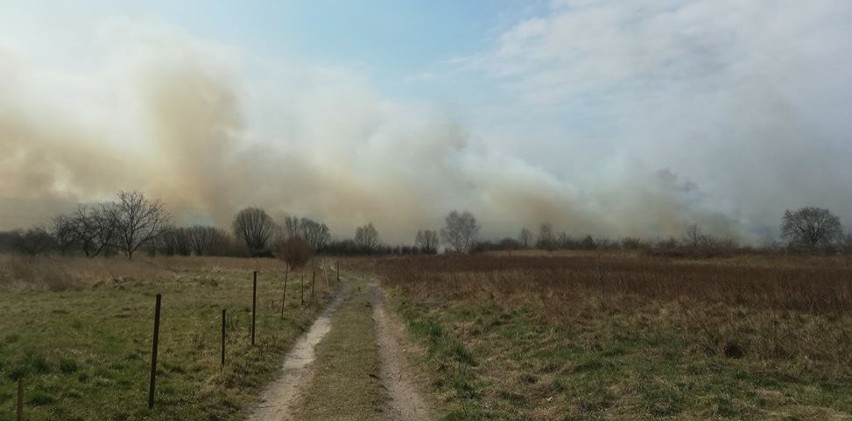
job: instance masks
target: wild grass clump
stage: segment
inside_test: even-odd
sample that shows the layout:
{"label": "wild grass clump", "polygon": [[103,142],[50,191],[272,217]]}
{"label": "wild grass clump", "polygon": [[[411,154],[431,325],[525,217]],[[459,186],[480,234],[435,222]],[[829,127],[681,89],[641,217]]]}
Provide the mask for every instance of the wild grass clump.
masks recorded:
{"label": "wild grass clump", "polygon": [[0,261],[0,287],[24,289],[37,289],[53,291],[62,291],[80,286],[79,280],[65,271],[61,266],[56,264],[52,259],[23,257],[8,257]]}
{"label": "wild grass clump", "polygon": [[[417,326],[425,321],[441,327],[441,336],[461,343],[479,365],[470,367],[469,379],[481,388],[481,399],[467,401],[497,417],[551,419],[570,417],[762,417],[775,414],[805,418],[822,418],[852,412],[852,290],[852,259],[841,257],[736,256],[709,260],[659,258],[636,254],[591,252],[566,255],[501,255],[417,257],[378,260],[370,263],[396,295],[396,302],[414,334],[432,343],[435,330]],[[451,375],[435,370],[439,378],[449,379]],[[448,406],[457,409],[458,402],[449,399]]]}

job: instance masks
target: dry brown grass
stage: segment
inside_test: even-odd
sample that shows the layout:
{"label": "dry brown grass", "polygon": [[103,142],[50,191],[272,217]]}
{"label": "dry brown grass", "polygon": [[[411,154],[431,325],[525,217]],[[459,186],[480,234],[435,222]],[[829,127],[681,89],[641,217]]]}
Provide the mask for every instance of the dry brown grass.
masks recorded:
{"label": "dry brown grass", "polygon": [[[362,269],[378,272],[397,294],[399,307],[414,329],[433,336],[433,350],[444,340],[457,341],[456,349],[436,359],[455,358],[460,366],[471,354],[470,381],[460,383],[452,365],[436,363],[438,382],[457,390],[450,408],[467,399],[463,415],[478,407],[482,416],[554,419],[591,416],[640,418],[666,416],[689,417],[738,417],[799,416],[815,418],[852,411],[852,261],[849,257],[738,256],[709,260],[665,259],[630,253],[573,252],[557,254],[517,254],[396,258],[360,262]],[[783,399],[769,400],[759,396],[780,393]],[[816,409],[808,413],[796,412],[806,405]]]}
{"label": "dry brown grass", "polygon": [[110,283],[139,282],[148,282],[178,279],[185,273],[207,272],[211,273],[242,272],[256,270],[266,272],[285,270],[285,263],[275,259],[257,259],[222,257],[146,257],[140,256],[131,260],[122,257],[89,259],[82,257],[38,257],[34,258],[12,255],[0,255],[0,288],[61,290],[97,286]]}

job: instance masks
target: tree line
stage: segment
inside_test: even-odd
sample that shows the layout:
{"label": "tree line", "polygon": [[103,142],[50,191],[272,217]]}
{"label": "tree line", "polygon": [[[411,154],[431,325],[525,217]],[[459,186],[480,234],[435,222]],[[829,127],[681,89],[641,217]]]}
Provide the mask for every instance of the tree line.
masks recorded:
{"label": "tree line", "polygon": [[[630,237],[616,241],[588,236],[574,237],[565,232],[557,232],[550,223],[541,223],[536,232],[524,227],[515,238],[509,237],[497,240],[479,240],[480,226],[472,212],[453,210],[447,214],[441,229],[421,229],[414,232],[413,244],[391,245],[383,243],[376,227],[370,222],[356,228],[352,238],[334,239],[327,224],[305,217],[288,216],[278,223],[261,208],[248,206],[235,215],[229,231],[213,226],[177,227],[162,202],[147,198],[143,193],[121,191],[114,200],[94,205],[81,205],[72,212],[55,217],[49,225],[0,234],[0,250],[12,250],[31,256],[49,253],[76,254],[88,257],[124,255],[131,260],[141,250],[150,255],[287,257],[294,266],[316,253],[335,255],[397,255],[436,254],[441,251],[456,253],[526,249],[557,250],[644,249],[667,250],[678,249],[683,250],[738,249],[736,240],[706,234],[699,225],[690,225],[680,238],[668,238],[651,241]],[[845,234],[839,218],[826,209],[806,207],[794,211],[786,210],[781,223],[782,242],[774,246],[785,250],[834,252],[843,250],[852,251],[852,234]]]}

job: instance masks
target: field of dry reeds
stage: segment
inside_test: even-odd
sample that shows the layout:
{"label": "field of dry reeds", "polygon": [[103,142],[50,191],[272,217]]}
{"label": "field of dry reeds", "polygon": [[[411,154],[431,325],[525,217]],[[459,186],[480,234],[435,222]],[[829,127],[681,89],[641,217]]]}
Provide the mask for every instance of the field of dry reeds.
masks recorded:
{"label": "field of dry reeds", "polygon": [[589,252],[561,254],[447,256],[399,258],[360,262],[361,268],[379,274],[408,325],[429,351],[424,366],[433,373],[434,386],[450,418],[564,419],[577,418],[637,419],[667,417],[686,418],[840,418],[852,415],[852,258],[843,257],[747,256],[704,260],[672,259],[635,254]]}

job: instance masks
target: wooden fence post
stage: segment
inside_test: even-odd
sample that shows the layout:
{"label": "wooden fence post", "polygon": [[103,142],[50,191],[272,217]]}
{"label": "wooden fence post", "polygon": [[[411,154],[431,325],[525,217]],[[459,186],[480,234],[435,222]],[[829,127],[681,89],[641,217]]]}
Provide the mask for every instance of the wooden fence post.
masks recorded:
{"label": "wooden fence post", "polygon": [[316,274],[315,270],[312,270],[312,274],[311,293],[311,299],[312,303],[315,302],[314,289],[315,291],[315,280]]}
{"label": "wooden fence post", "polygon": [[300,298],[300,302],[301,306],[304,306],[304,275],[300,276],[300,293],[301,297]]}
{"label": "wooden fence post", "polygon": [[159,333],[161,306],[161,294],[157,294],[156,299],[154,323],[154,329],[152,345],[152,349],[151,368],[149,389],[148,404],[148,409],[153,409],[154,404],[156,377],[157,361],[158,351]]}
{"label": "wooden fence post", "polygon": [[224,369],[225,362],[226,332],[226,309],[222,309],[222,315],[221,338],[221,365]]}
{"label": "wooden fence post", "polygon": [[254,346],[255,344],[255,336],[256,314],[256,310],[257,288],[257,271],[253,271],[253,285],[252,308],[251,333],[251,345]]}
{"label": "wooden fence post", "polygon": [[288,264],[285,268],[284,290],[282,296],[281,316],[282,320],[284,317],[285,307],[286,301],[287,287],[289,271],[289,266]]}

